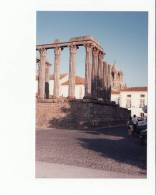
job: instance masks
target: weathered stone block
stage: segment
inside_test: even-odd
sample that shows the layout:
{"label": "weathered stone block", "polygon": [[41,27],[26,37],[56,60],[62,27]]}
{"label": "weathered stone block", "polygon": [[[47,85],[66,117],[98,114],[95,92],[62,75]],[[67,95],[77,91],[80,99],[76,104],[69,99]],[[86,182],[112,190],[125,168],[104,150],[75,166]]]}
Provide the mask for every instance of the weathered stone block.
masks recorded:
{"label": "weathered stone block", "polygon": [[100,127],[115,126],[126,125],[127,121],[129,117],[129,112],[127,109],[121,108],[113,104],[105,104],[102,102],[97,102],[78,100],[53,101],[51,103],[48,99],[48,101],[36,102],[36,127],[43,128],[48,128],[52,127],[59,128],[67,128],[82,129]]}

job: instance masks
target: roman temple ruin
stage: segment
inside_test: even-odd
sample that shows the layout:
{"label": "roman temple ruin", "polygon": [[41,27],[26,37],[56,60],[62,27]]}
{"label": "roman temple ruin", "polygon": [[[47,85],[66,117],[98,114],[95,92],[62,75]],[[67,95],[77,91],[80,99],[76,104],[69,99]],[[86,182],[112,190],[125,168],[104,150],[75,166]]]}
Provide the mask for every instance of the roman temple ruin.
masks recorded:
{"label": "roman temple ruin", "polygon": [[[35,49],[39,52],[40,58],[40,62],[38,76],[38,94],[36,102],[36,126],[41,127],[55,127],[84,128],[103,126],[111,125],[119,123],[125,123],[129,115],[127,109],[120,108],[111,101],[111,88],[112,66],[104,60],[105,53],[99,42],[91,36],[72,37],[69,41],[63,42],[56,40],[55,42],[48,44],[37,45]],[[75,100],[75,87],[76,65],[76,55],[78,51],[79,47],[85,47],[86,54],[84,63],[85,69],[85,95],[83,100]],[[69,77],[68,98],[62,100],[59,96],[59,87],[61,59],[61,54],[65,48],[69,49]],[[50,99],[46,89],[50,86],[48,85],[49,79],[49,67],[46,63],[47,50],[53,50],[55,55],[54,64],[54,79],[53,98]],[[115,75],[115,70],[113,73],[113,78]],[[122,72],[121,75],[122,78]]]}
{"label": "roman temple ruin", "polygon": [[100,45],[97,40],[90,36],[86,36],[80,37],[73,38],[66,42],[62,42],[58,40],[50,44],[37,45],[35,49],[39,51],[40,57],[39,75],[38,96],[39,99],[43,99],[48,98],[45,92],[46,83],[48,83],[49,73],[48,68],[49,68],[46,64],[46,55],[48,49],[54,50],[55,55],[54,66],[54,98],[59,98],[59,81],[60,75],[61,57],[61,53],[64,48],[68,48],[70,52],[69,63],[69,90],[68,92],[69,98],[74,99],[75,90],[76,58],[76,53],[78,52],[78,48],[81,46],[85,47],[86,53],[86,58],[84,63],[85,67],[85,98],[92,98],[97,99],[99,98],[105,100],[110,100],[110,90],[111,86],[110,77],[111,65],[107,64],[104,60],[105,53],[103,49]]}

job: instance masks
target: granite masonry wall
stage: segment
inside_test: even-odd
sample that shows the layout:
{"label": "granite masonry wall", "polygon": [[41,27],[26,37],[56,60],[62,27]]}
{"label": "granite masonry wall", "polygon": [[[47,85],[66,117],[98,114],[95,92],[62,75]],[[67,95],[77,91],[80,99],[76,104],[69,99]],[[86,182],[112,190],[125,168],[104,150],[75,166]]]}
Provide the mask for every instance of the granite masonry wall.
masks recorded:
{"label": "granite masonry wall", "polygon": [[109,103],[97,101],[77,100],[56,100],[50,101],[52,100],[48,100],[41,102],[36,102],[36,128],[54,128],[52,127],[58,128],[79,129],[83,129],[100,127],[117,126],[126,125],[127,122],[130,115],[129,111],[127,109],[121,108],[113,103]]}

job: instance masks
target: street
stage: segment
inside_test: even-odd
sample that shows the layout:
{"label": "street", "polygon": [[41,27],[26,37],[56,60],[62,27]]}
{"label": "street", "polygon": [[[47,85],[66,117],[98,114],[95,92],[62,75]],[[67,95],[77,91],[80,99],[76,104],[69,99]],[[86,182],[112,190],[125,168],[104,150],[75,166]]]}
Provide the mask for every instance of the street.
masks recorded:
{"label": "street", "polygon": [[[140,145],[138,140],[132,137],[128,137],[126,128],[120,127],[122,128],[107,128],[91,130],[78,130],[56,129],[36,129],[36,177],[53,177],[81,177],[81,175],[79,169],[82,171],[82,177],[102,177],[110,177],[145,178],[146,176],[146,147]],[[77,172],[79,172],[78,176],[76,174],[76,172],[74,176],[74,166],[76,171],[77,167],[78,168]],[[61,173],[60,169],[64,170],[68,170],[65,174]],[[56,166],[60,171],[51,171],[50,168],[55,170]],[[87,174],[93,169],[94,174]],[[51,175],[45,173],[51,172]],[[66,174],[71,171],[71,174]],[[115,174],[109,174],[109,172],[113,173]],[[45,170],[47,165],[47,171]],[[42,175],[42,171],[44,172]]]}

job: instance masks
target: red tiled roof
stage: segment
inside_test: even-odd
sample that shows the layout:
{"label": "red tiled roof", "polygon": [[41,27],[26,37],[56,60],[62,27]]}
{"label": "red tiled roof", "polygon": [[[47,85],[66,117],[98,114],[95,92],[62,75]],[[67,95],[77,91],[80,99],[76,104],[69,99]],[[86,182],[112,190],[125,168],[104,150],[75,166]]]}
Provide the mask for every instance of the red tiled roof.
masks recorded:
{"label": "red tiled roof", "polygon": [[119,89],[116,89],[112,87],[111,90],[111,94],[120,94],[120,90],[122,89],[117,88]]}
{"label": "red tiled roof", "polygon": [[[75,84],[78,85],[84,85],[85,81],[85,79],[83,77],[77,76],[75,78]],[[61,84],[64,85],[69,85],[69,80],[63,83]]]}
{"label": "red tiled roof", "polygon": [[120,91],[113,91],[112,89],[111,94],[120,94]]}
{"label": "red tiled roof", "polygon": [[148,88],[146,86],[144,87],[128,87],[120,90],[123,91],[147,91]]}

